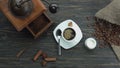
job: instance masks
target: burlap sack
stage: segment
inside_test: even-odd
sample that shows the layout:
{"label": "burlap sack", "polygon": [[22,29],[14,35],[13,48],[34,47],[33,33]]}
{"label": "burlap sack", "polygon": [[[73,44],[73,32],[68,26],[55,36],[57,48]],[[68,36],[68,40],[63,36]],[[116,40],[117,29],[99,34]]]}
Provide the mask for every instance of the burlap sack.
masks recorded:
{"label": "burlap sack", "polygon": [[105,20],[113,24],[115,24],[120,25],[120,0],[113,0],[110,4],[96,13],[95,17]]}
{"label": "burlap sack", "polygon": [[103,40],[108,43],[110,44],[114,44],[115,45],[120,46],[120,0],[112,0],[110,4],[109,4],[104,8],[98,11],[95,15],[95,35],[98,39]]}
{"label": "burlap sack", "polygon": [[[114,52],[119,60],[120,62],[120,25],[119,27],[120,23],[120,0],[113,0],[111,3],[104,8],[97,12],[95,16],[96,16],[96,20],[97,19],[95,24],[97,25],[95,30],[96,32],[96,37],[105,41],[106,41],[111,44],[112,47]],[[102,23],[104,25],[98,25]],[[117,25],[112,25],[115,24]]]}

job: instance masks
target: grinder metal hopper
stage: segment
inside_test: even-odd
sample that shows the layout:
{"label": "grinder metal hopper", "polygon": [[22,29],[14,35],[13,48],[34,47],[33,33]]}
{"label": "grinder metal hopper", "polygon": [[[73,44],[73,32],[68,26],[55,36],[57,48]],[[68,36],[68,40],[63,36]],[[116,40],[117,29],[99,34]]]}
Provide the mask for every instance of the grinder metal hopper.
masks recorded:
{"label": "grinder metal hopper", "polygon": [[[13,25],[16,29],[17,31],[21,31],[22,29],[27,28],[36,39],[41,33],[42,33],[52,24],[50,19],[48,17],[44,12],[45,12],[46,8],[43,3],[39,0],[32,0],[33,4],[33,9],[30,15],[24,18],[17,17],[14,15],[13,15],[8,6],[8,0],[0,0],[0,9],[3,13]],[[40,28],[38,28],[37,33],[36,30],[33,29],[36,29],[36,25],[38,27],[41,27],[44,23],[44,27]],[[38,18],[42,18],[39,20],[43,20],[41,21],[36,22],[37,19],[38,21]],[[35,22],[34,23],[34,24],[31,23]],[[47,25],[46,23],[47,21]],[[40,25],[37,25],[38,24]]]}

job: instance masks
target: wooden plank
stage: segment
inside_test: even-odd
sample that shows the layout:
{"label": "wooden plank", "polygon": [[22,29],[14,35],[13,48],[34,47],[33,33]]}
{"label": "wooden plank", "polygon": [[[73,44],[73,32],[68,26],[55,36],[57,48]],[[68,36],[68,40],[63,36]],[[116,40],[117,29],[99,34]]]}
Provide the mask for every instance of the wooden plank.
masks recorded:
{"label": "wooden plank", "polygon": [[[46,67],[44,68],[119,68],[120,66],[119,62],[117,61],[116,57],[110,47],[105,44],[107,46],[102,48],[97,47],[95,50],[91,51],[87,50],[84,46],[84,41],[89,37],[95,37],[92,35],[94,31],[93,25],[94,21],[91,17],[89,21],[87,21],[86,16],[88,16],[93,17],[96,12],[100,9],[107,5],[112,0],[68,0],[50,0],[47,2],[53,3],[57,3],[59,6],[60,7],[57,13],[55,14],[51,14],[48,10],[47,13],[49,17],[50,15],[50,17],[54,23],[46,32],[41,35],[41,37],[35,40],[33,39],[31,34],[25,29],[21,32],[16,32],[13,27],[9,27],[11,26],[8,21],[7,22],[5,18],[1,13],[0,16],[0,68],[41,68],[41,63],[40,65],[41,58],[37,60],[39,61],[34,62],[31,60],[34,55],[37,51],[37,50],[41,50],[40,49],[44,51],[51,57],[57,57],[57,61],[52,63],[48,63]],[[72,49],[66,50],[62,48],[62,56],[58,56],[57,51],[57,45],[58,45],[54,39],[52,32],[54,29],[58,24],[67,19],[72,19],[80,26],[84,36],[80,43]],[[29,50],[25,51],[24,55],[21,56],[20,59],[16,59],[16,53],[24,47],[27,47],[28,49]],[[98,42],[98,46],[104,42],[100,42],[96,41]],[[87,27],[87,25],[90,25],[90,27]],[[47,5],[45,2],[44,5],[45,3],[47,7]]]}

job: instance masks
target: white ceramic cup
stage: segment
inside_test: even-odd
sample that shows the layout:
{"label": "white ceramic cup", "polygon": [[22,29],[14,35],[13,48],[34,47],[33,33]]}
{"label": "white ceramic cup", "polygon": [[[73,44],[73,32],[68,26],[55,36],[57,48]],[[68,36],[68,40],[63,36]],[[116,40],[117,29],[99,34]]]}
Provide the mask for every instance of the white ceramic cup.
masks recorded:
{"label": "white ceramic cup", "polygon": [[[64,29],[62,33],[62,37],[66,42],[70,42],[76,37],[76,33],[74,29],[70,27],[69,27],[65,29]],[[73,30],[75,33],[75,35],[73,39],[67,40],[64,36],[64,32],[66,29],[70,29],[69,28]]]}
{"label": "white ceramic cup", "polygon": [[89,49],[91,50],[96,48],[97,44],[96,40],[93,38],[89,38],[85,40],[85,46]]}

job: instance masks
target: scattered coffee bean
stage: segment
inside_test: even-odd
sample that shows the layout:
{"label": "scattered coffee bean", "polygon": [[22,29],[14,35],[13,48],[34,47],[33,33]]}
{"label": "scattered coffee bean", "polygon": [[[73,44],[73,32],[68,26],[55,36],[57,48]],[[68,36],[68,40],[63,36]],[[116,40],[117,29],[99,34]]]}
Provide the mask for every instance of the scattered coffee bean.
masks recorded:
{"label": "scattered coffee bean", "polygon": [[16,56],[18,58],[23,54],[26,49],[27,48],[23,48],[21,51],[20,50]]}

